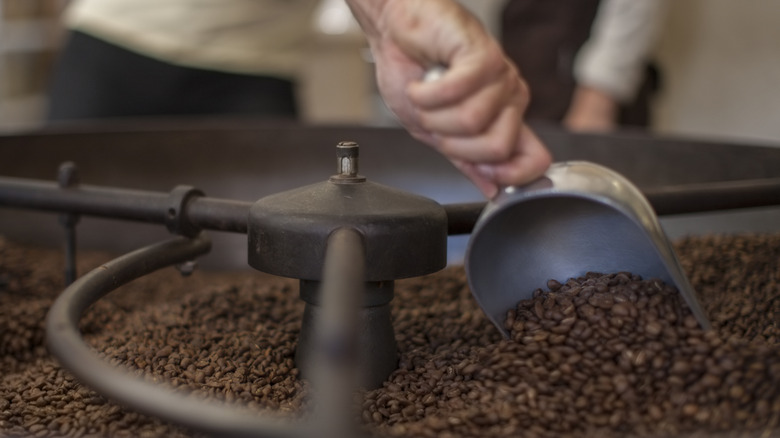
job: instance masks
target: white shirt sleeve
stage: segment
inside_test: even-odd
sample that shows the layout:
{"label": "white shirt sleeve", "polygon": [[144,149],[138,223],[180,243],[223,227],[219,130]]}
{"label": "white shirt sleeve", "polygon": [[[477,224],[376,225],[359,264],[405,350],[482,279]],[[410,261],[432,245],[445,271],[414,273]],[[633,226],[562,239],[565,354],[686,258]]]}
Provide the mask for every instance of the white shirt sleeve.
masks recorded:
{"label": "white shirt sleeve", "polygon": [[622,103],[633,98],[641,81],[646,62],[654,46],[662,25],[665,9],[665,0],[602,0],[592,26],[590,37],[577,54],[574,66],[574,77],[578,84],[592,87],[601,90]]}

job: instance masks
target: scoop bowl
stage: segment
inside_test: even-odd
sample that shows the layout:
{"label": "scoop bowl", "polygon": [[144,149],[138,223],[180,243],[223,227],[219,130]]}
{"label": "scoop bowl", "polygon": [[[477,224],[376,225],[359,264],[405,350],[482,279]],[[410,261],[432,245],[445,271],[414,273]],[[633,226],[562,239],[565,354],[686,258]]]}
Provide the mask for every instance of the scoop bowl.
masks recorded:
{"label": "scoop bowl", "polygon": [[535,289],[547,289],[547,280],[554,279],[562,282],[589,272],[613,273],[628,272],[647,278],[657,278],[678,288],[702,328],[709,329],[710,324],[699,298],[687,278],[665,233],[648,201],[628,179],[606,167],[583,161],[553,163],[542,178],[526,186],[504,188],[483,210],[470,237],[465,258],[465,268],[472,293],[483,310],[505,337],[510,336],[503,324],[506,314],[522,300],[531,298]]}

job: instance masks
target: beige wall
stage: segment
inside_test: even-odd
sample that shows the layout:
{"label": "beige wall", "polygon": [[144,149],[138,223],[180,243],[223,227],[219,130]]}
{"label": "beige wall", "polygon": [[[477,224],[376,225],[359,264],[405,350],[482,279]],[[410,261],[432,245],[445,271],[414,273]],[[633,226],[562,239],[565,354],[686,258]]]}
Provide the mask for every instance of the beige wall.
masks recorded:
{"label": "beige wall", "polygon": [[304,120],[311,123],[371,123],[376,117],[375,110],[372,106],[371,97],[374,91],[373,67],[365,57],[366,43],[361,34],[349,33],[338,35],[327,35],[320,33],[316,37],[307,62],[308,66],[303,72],[300,82],[299,96]]}
{"label": "beige wall", "polygon": [[[718,138],[729,137],[765,140],[780,142],[780,0],[669,0],[669,12],[665,30],[658,48],[658,56],[665,74],[665,87],[656,104],[656,130],[660,132]],[[354,28],[345,35],[321,35],[310,57],[310,65],[303,80],[302,96],[305,118],[313,123],[362,123],[383,124],[391,120],[376,97],[372,66],[365,58],[365,44],[359,32]],[[488,22],[499,13],[503,0],[459,0]],[[14,119],[4,112],[0,104],[0,125]],[[49,0],[57,4],[63,0]]]}
{"label": "beige wall", "polygon": [[671,0],[666,29],[658,48],[658,55],[665,74],[665,87],[656,107],[656,128],[659,132],[721,138],[728,137],[780,141],[780,0]]}
{"label": "beige wall", "polygon": [[0,130],[9,127],[23,127],[34,126],[42,116],[46,104],[44,95],[61,33],[58,16],[66,0],[0,0]]}

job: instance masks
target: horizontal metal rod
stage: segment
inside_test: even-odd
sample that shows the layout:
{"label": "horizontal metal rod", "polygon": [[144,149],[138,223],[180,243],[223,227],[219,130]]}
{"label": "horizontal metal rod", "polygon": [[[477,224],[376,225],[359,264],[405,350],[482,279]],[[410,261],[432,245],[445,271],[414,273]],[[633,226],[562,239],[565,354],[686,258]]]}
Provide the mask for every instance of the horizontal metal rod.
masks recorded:
{"label": "horizontal metal rod", "polygon": [[56,212],[80,214],[102,217],[149,222],[164,223],[168,206],[168,195],[164,193],[83,185],[70,188],[61,188],[53,182],[4,177],[0,177],[0,206],[4,206]]}
{"label": "horizontal metal rod", "polygon": [[710,212],[715,211],[762,207],[780,205],[780,178],[763,179],[705,183],[663,187],[646,191],[645,195],[658,216]]}
{"label": "horizontal metal rod", "polygon": [[204,229],[233,232],[246,234],[248,227],[248,214],[253,202],[221,199],[217,198],[202,197],[194,198],[188,205],[184,213],[189,222],[199,228]]}
{"label": "horizontal metal rod", "polygon": [[486,204],[485,202],[449,204],[444,206],[448,221],[448,235],[470,234],[473,229],[475,224]]}
{"label": "horizontal metal rod", "polygon": [[[54,182],[5,177],[0,177],[0,206],[32,209],[165,224],[168,220],[171,198],[169,193],[134,190],[84,185],[68,188],[61,188]],[[645,191],[645,195],[658,216],[686,214],[780,205],[780,178],[703,183],[656,188]],[[180,214],[186,222],[200,229],[246,233],[248,213],[251,202],[204,197],[193,197]],[[448,219],[448,235],[470,234],[486,202],[444,204]]]}
{"label": "horizontal metal rod", "polygon": [[[165,224],[169,219],[169,212],[171,204],[171,195],[167,193],[85,185],[63,188],[52,182],[18,178],[0,177],[0,206],[85,215],[116,219]],[[179,213],[191,224],[200,229],[246,233],[248,212],[253,203],[249,202],[203,197],[194,197],[186,206],[185,211]]]}
{"label": "horizontal metal rod", "polygon": [[[720,211],[773,206],[780,206],[780,177],[763,179],[702,183],[656,188],[644,191],[644,194],[658,216],[663,216]],[[448,218],[448,235],[470,234],[486,203],[462,203],[444,205]]]}

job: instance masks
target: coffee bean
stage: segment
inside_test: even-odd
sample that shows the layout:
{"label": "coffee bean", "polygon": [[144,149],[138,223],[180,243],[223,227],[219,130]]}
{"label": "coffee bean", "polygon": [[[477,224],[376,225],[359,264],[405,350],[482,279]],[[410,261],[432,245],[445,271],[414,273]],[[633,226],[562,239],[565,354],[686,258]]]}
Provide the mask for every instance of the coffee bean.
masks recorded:
{"label": "coffee bean", "polygon": [[652,337],[657,337],[663,331],[664,327],[658,320],[651,320],[646,324],[644,328],[644,332],[648,335]]}
{"label": "coffee bean", "polygon": [[170,345],[166,345],[156,352],[156,356],[159,357],[166,357],[170,356],[173,351],[173,347]]}
{"label": "coffee bean", "polygon": [[[581,277],[554,279],[508,313],[504,324],[512,337],[504,341],[471,297],[462,268],[453,267],[427,277],[397,281],[392,310],[400,355],[398,368],[382,388],[361,393],[360,414],[368,435],[393,436],[644,436],[749,434],[755,430],[777,435],[780,413],[778,340],[780,235],[690,237],[675,245],[680,261],[713,317],[713,331],[703,332],[678,293],[668,285],[630,273],[589,273]],[[300,379],[293,359],[302,310],[294,282],[256,274],[196,273],[187,280],[162,272],[130,284],[97,303],[81,321],[88,340],[108,361],[146,374],[178,389],[240,404],[265,416],[272,409],[277,415],[295,417],[307,411],[307,382]],[[0,274],[6,283],[0,291],[0,366],[4,373],[0,389],[0,434],[31,436],[193,436],[190,432],[122,408],[79,385],[49,357],[43,345],[43,322],[52,298],[61,290],[60,272],[58,252],[37,252],[0,241]]]}
{"label": "coffee bean", "polygon": [[618,302],[610,309],[613,315],[620,317],[625,317],[631,315],[631,306],[629,302]]}
{"label": "coffee bean", "polygon": [[547,281],[547,286],[549,290],[554,292],[559,290],[562,286],[560,282],[554,279],[551,279]]}

